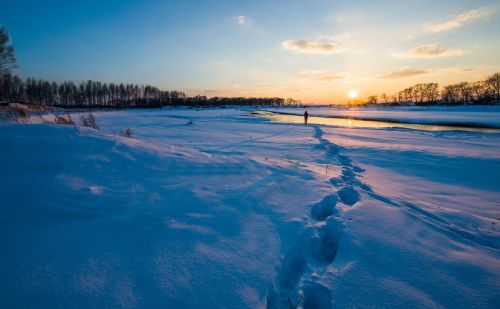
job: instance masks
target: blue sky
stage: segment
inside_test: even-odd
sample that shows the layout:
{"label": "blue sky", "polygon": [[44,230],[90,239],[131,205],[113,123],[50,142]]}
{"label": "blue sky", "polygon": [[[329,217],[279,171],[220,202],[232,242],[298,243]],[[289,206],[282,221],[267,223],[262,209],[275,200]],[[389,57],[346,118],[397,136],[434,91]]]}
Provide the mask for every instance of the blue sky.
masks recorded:
{"label": "blue sky", "polygon": [[25,77],[36,77],[59,81],[92,79],[109,82],[130,82],[155,85],[163,89],[182,89],[191,94],[295,97],[306,102],[331,103],[345,101],[350,90],[356,90],[361,97],[382,92],[392,93],[417,82],[435,81],[445,84],[463,80],[477,80],[500,70],[500,6],[498,1],[443,0],[439,1],[308,1],[304,0],[276,1],[51,1],[1,0],[0,22],[11,34],[20,65],[19,74]]}

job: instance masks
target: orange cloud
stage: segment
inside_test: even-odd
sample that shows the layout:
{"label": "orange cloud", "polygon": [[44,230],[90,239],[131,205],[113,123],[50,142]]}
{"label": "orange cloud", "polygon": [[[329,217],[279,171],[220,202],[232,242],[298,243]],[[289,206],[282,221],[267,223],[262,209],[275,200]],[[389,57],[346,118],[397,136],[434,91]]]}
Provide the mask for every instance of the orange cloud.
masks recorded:
{"label": "orange cloud", "polygon": [[339,45],[333,42],[328,41],[306,40],[287,40],[282,43],[282,47],[285,49],[294,51],[299,53],[322,54],[335,54],[346,50]]}
{"label": "orange cloud", "polygon": [[334,81],[341,80],[345,79],[345,76],[342,74],[331,72],[320,70],[316,71],[305,71],[300,73],[301,76],[310,79],[328,82]]}
{"label": "orange cloud", "polygon": [[484,19],[490,15],[489,11],[483,8],[481,9],[477,9],[468,11],[458,15],[444,22],[435,24],[431,24],[424,27],[424,30],[428,32],[439,32],[446,31],[458,28],[468,23],[470,23],[480,19]]}
{"label": "orange cloud", "polygon": [[384,74],[379,78],[386,79],[394,79],[405,78],[419,75],[428,73],[429,72],[425,70],[409,69],[404,69],[402,70],[394,71]]}
{"label": "orange cloud", "polygon": [[416,47],[405,52],[395,54],[396,57],[408,57],[413,58],[417,57],[424,58],[430,58],[443,57],[458,56],[463,55],[465,52],[459,49],[452,49],[442,45],[436,44],[427,44],[429,45],[424,45]]}

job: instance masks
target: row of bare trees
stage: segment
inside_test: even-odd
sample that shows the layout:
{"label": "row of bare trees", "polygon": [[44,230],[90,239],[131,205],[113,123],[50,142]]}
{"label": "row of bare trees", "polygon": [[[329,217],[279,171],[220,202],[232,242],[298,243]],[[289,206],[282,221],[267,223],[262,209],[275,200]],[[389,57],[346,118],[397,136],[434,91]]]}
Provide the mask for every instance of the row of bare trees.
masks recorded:
{"label": "row of bare trees", "polygon": [[374,95],[368,97],[366,103],[371,104],[380,103],[390,105],[422,105],[443,104],[447,105],[470,104],[496,104],[500,103],[500,73],[495,73],[483,81],[469,82],[462,82],[455,84],[444,86],[441,90],[437,83],[420,83],[402,90],[391,96],[384,93],[379,96]]}
{"label": "row of bare trees", "polygon": [[10,74],[5,74],[0,79],[0,101],[37,103],[49,106],[55,106],[69,108],[100,107],[98,108],[115,107],[123,108],[128,107],[142,107],[146,108],[154,107],[184,105],[203,106],[242,105],[265,105],[280,106],[285,104],[285,100],[281,98],[254,98],[232,97],[220,97],[208,98],[204,96],[189,97],[183,91],[163,91],[156,87],[147,85],[103,83],[90,80],[78,83],[67,81],[62,83],[50,82],[45,80],[29,78],[25,80]]}
{"label": "row of bare trees", "polygon": [[45,80],[29,78],[25,80],[10,74],[5,74],[0,80],[0,100],[38,103],[44,105],[66,107],[156,107],[164,105],[174,105],[179,104],[188,97],[185,93],[178,91],[164,91],[152,86],[141,86],[133,84],[125,84],[103,83],[89,80],[81,83],[75,83],[71,81],[67,81],[59,84],[55,82],[50,82]]}

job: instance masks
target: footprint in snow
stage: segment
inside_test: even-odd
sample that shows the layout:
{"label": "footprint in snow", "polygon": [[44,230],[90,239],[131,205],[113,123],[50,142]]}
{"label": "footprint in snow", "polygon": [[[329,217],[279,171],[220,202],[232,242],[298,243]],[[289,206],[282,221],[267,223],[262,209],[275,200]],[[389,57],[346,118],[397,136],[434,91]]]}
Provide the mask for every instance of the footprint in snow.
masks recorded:
{"label": "footprint in snow", "polygon": [[337,196],[335,195],[328,195],[321,201],[315,204],[311,207],[311,217],[317,221],[323,221],[327,219],[327,218],[335,213],[336,209],[335,209],[337,201]]}
{"label": "footprint in snow", "polygon": [[349,206],[352,206],[360,200],[360,195],[353,187],[349,186],[347,186],[337,192],[341,201],[345,204]]}
{"label": "footprint in snow", "polygon": [[312,308],[316,309],[331,308],[331,304],[332,300],[329,289],[326,287],[318,283],[311,283],[305,287],[303,291],[304,295],[303,308],[306,309],[312,309]]}
{"label": "footprint in snow", "polygon": [[311,256],[317,261],[323,264],[327,265],[332,263],[335,259],[338,252],[339,245],[342,234],[343,228],[343,224],[335,219],[334,217],[330,217],[327,222],[318,232],[318,234],[311,238],[309,243],[310,247]]}

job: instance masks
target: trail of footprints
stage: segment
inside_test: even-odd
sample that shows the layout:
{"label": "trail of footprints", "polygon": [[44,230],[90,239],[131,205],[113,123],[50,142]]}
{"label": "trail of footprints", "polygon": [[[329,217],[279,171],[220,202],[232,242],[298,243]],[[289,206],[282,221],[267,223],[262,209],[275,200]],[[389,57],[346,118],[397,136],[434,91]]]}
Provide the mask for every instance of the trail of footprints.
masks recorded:
{"label": "trail of footprints", "polygon": [[301,304],[303,308],[332,308],[332,298],[328,288],[317,282],[317,273],[323,270],[335,260],[339,247],[339,243],[345,225],[339,220],[337,205],[339,201],[348,206],[353,206],[360,198],[357,188],[368,190],[371,189],[358,180],[357,176],[365,170],[353,164],[351,160],[340,153],[341,148],[323,137],[323,131],[316,125],[314,136],[319,142],[318,149],[325,151],[327,158],[335,160],[336,164],[342,167],[341,176],[330,179],[330,182],[337,192],[327,196],[321,201],[311,206],[310,211],[311,224],[309,228],[305,229],[297,243],[285,254],[280,271],[274,285],[270,287],[267,299],[267,308],[289,308]]}
{"label": "trail of footprints", "polygon": [[332,308],[332,297],[328,288],[318,282],[319,276],[336,258],[339,246],[339,242],[343,232],[344,225],[340,220],[337,204],[340,200],[343,205],[352,206],[359,201],[361,197],[358,191],[362,191],[372,198],[395,207],[404,207],[410,210],[409,214],[429,223],[438,229],[446,233],[452,233],[483,246],[498,249],[499,245],[487,239],[478,237],[417,206],[407,202],[399,203],[392,200],[373,191],[371,187],[360,181],[359,177],[364,171],[361,167],[354,165],[350,158],[340,153],[342,148],[323,138],[323,132],[319,126],[315,126],[314,137],[319,141],[318,148],[326,153],[326,157],[342,168],[341,175],[328,180],[335,189],[335,193],[327,196],[321,201],[311,206],[310,211],[310,225],[304,231],[294,247],[287,252],[282,262],[281,269],[276,280],[269,290],[267,301],[267,308],[296,308],[299,303],[304,309],[315,308]]}
{"label": "trail of footprints", "polygon": [[498,249],[499,245],[487,239],[478,237],[417,206],[407,202],[399,203],[392,200],[373,191],[371,187],[360,181],[359,177],[364,171],[361,167],[354,165],[350,158],[340,153],[342,148],[323,138],[323,131],[316,125],[314,136],[319,142],[317,146],[320,150],[324,151],[328,160],[334,160],[336,165],[342,168],[341,175],[328,180],[335,189],[335,193],[328,195],[321,201],[310,207],[310,223],[294,246],[286,253],[281,265],[281,269],[274,283],[270,288],[267,298],[267,308],[295,308],[301,304],[303,309],[316,308],[332,308],[332,297],[328,288],[318,282],[319,276],[336,258],[339,246],[339,242],[343,232],[344,225],[340,220],[337,204],[339,201],[346,206],[353,206],[359,201],[361,197],[358,191],[364,192],[369,196],[388,205],[407,208],[412,216],[431,224],[436,228],[446,233],[452,233],[483,246]]}

